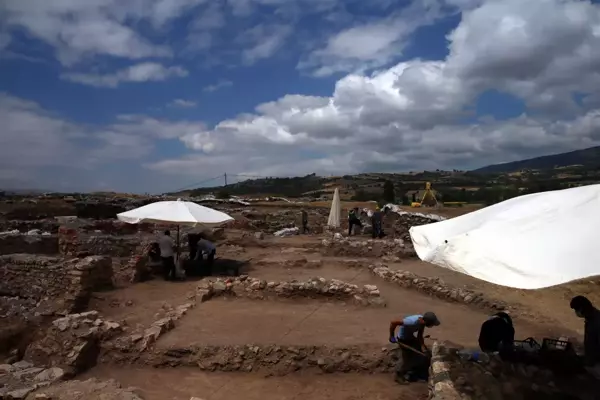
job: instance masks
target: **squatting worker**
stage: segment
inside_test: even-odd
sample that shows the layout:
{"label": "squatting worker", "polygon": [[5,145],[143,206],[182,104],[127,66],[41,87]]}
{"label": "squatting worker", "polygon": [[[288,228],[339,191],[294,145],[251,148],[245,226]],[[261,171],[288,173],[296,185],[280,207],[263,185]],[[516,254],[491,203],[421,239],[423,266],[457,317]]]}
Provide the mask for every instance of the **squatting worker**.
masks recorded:
{"label": "squatting worker", "polygon": [[492,316],[482,324],[479,337],[479,345],[482,351],[487,352],[495,352],[513,347],[514,341],[515,331],[511,317],[506,312],[498,312]]}
{"label": "squatting worker", "polygon": [[576,296],[570,301],[570,306],[575,312],[577,316],[585,320],[584,337],[584,361],[589,372],[600,379],[600,310],[593,306],[590,300],[583,296]]}
{"label": "squatting worker", "polygon": [[[404,347],[407,346],[425,354],[428,350],[424,342],[424,329],[440,325],[440,321],[433,312],[427,312],[422,315],[411,315],[399,320],[395,320],[391,321],[389,329],[389,342],[402,344],[401,349],[401,357],[396,367],[396,373],[395,380],[399,383],[413,382],[422,379],[427,379],[422,375],[427,374],[428,362],[430,361],[425,357],[414,352]],[[396,330],[399,326],[398,334],[396,336]]]}
{"label": "squatting worker", "polygon": [[176,279],[176,273],[174,257],[174,241],[170,235],[170,231],[166,230],[163,235],[159,238],[158,242],[162,261],[164,269],[164,276],[166,280]]}

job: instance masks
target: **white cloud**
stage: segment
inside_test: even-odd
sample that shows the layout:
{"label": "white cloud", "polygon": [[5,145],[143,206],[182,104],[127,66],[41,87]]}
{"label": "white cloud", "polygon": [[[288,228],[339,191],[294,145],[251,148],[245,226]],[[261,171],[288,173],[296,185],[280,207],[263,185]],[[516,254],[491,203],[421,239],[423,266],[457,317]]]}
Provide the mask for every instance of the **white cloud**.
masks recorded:
{"label": "white cloud", "polygon": [[149,57],[172,57],[172,51],[168,46],[154,42],[133,28],[131,22],[146,21],[156,30],[163,29],[166,24],[188,12],[207,0],[132,0],[128,1],[108,0],[91,0],[87,1],[69,0],[54,1],[38,0],[5,0],[0,3],[0,20],[9,28],[22,28],[29,34],[53,47],[59,60],[66,65],[72,65],[88,58],[100,55],[131,59],[137,59]]}
{"label": "white cloud", "polygon": [[164,120],[141,115],[120,115],[115,123],[103,126],[97,126],[78,124],[48,111],[36,103],[0,92],[0,118],[3,122],[2,134],[0,134],[0,175],[0,186],[19,177],[36,177],[27,181],[40,187],[48,189],[49,180],[42,174],[50,168],[65,168],[87,174],[79,184],[83,185],[86,179],[95,181],[94,172],[99,166],[114,165],[115,161],[122,162],[139,162],[153,153],[158,140],[180,140],[184,137],[207,130],[205,126],[198,122]]}
{"label": "white cloud", "polygon": [[251,65],[263,59],[269,58],[281,48],[287,38],[292,32],[291,26],[273,25],[269,26],[260,24],[247,31],[242,33],[239,39],[240,43],[246,47],[242,52],[242,59],[245,64]]}
{"label": "white cloud", "polygon": [[[185,137],[183,142],[193,149],[202,149],[211,142],[211,156],[193,157],[156,163],[151,168],[173,172],[183,165],[209,169],[227,160],[231,170],[261,173],[296,174],[307,172],[354,172],[377,169],[383,170],[469,167],[591,146],[600,144],[600,111],[589,107],[579,108],[573,103],[569,105],[570,116],[561,117],[554,110],[564,108],[574,93],[595,94],[600,90],[599,73],[600,53],[590,51],[600,46],[600,6],[580,1],[548,0],[526,3],[514,0],[484,2],[471,11],[466,11],[457,29],[450,36],[450,53],[444,61],[410,60],[370,75],[352,74],[340,79],[330,97],[291,95],[256,107],[256,112],[220,122],[212,129]],[[536,113],[502,121],[486,118],[467,124],[463,122],[478,95],[489,88],[510,93],[539,108]],[[354,50],[353,58],[368,58],[370,53]]]}
{"label": "white cloud", "polygon": [[224,88],[231,87],[234,83],[228,80],[219,80],[217,83],[209,85],[202,89],[206,92],[214,92]]}
{"label": "white cloud", "polygon": [[188,71],[181,67],[177,66],[166,67],[160,64],[151,62],[146,62],[129,67],[111,74],[107,74],[103,75],[99,74],[67,73],[61,75],[61,78],[69,81],[91,86],[115,88],[121,83],[126,82],[133,82],[137,83],[155,81],[163,81],[173,77],[187,77]]}
{"label": "white cloud", "polygon": [[308,57],[299,63],[299,69],[311,71],[314,76],[326,76],[339,72],[363,72],[368,69],[380,67],[399,57],[407,44],[410,36],[417,28],[432,23],[438,18],[444,15],[441,10],[441,2],[435,1],[415,1],[405,8],[386,18],[364,23],[348,28],[329,37],[324,46],[310,53]]}
{"label": "white cloud", "polygon": [[168,105],[172,107],[187,108],[193,108],[197,106],[197,103],[193,101],[189,100],[181,99],[175,99]]}

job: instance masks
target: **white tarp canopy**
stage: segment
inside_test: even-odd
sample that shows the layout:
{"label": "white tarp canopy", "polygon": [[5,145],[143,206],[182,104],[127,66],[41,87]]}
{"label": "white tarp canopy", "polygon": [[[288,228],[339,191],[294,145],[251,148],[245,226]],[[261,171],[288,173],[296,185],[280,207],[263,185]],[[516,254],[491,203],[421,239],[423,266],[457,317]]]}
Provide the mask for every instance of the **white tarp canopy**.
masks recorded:
{"label": "white tarp canopy", "polygon": [[340,227],[341,208],[340,197],[338,188],[335,188],[334,195],[332,201],[330,212],[327,225],[332,228],[336,228]]}
{"label": "white tarp canopy", "polygon": [[234,219],[232,217],[222,212],[191,202],[178,200],[176,201],[162,201],[153,203],[131,210],[118,214],[117,218],[121,221],[132,224],[145,223],[172,224],[175,225],[200,226],[209,228],[219,226]]}
{"label": "white tarp canopy", "polygon": [[409,231],[416,251],[420,259],[448,269],[454,270],[495,284],[522,289],[537,289],[556,285],[600,274],[600,259],[598,231],[600,224],[600,184],[521,196],[462,216],[431,224],[412,227]]}

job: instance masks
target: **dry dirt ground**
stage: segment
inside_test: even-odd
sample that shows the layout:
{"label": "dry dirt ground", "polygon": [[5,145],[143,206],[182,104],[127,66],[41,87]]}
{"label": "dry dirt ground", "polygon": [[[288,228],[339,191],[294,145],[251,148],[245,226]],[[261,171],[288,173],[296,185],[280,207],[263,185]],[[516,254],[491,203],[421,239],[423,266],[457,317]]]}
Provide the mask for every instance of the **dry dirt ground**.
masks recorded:
{"label": "dry dirt ground", "polygon": [[[258,300],[217,298],[193,308],[177,323],[175,328],[160,338],[156,344],[156,349],[165,350],[193,345],[220,345],[273,344],[285,346],[322,345],[331,347],[353,345],[380,351],[387,346],[388,328],[390,319],[434,310],[442,322],[441,326],[430,330],[431,339],[447,340],[467,346],[476,346],[480,326],[490,312],[464,305],[446,302],[384,281],[370,273],[366,266],[380,260],[364,258],[363,267],[349,267],[342,257],[324,257],[315,248],[323,237],[307,235],[285,238],[268,238],[258,243],[251,239],[248,246],[220,246],[217,254],[221,259],[250,260],[243,272],[253,277],[274,281],[306,280],[312,277],[334,278],[359,285],[376,285],[387,302],[386,308],[366,307],[310,299],[294,300]],[[138,386],[147,399],[189,399],[192,395],[207,400],[246,399],[349,399],[425,399],[428,394],[425,383],[398,387],[387,374],[317,374],[299,373],[281,377],[266,377],[257,373],[209,373],[187,368],[165,369],[99,366],[85,374],[89,377],[118,379],[124,386]],[[466,286],[508,303],[518,305],[514,320],[518,338],[568,335],[580,338],[584,324],[569,310],[568,301],[574,294],[585,294],[600,301],[598,283],[589,281],[540,291],[526,291],[503,288],[480,281],[412,259],[388,264],[389,268],[413,272],[422,276],[441,278],[451,285]],[[107,318],[124,322],[132,330],[147,326],[159,317],[162,309],[186,303],[198,284],[199,280],[192,278],[185,282],[172,283],[157,279],[97,294],[90,305]],[[320,268],[295,267],[293,261],[300,256],[322,261]],[[228,237],[239,237],[241,232],[228,232]]]}

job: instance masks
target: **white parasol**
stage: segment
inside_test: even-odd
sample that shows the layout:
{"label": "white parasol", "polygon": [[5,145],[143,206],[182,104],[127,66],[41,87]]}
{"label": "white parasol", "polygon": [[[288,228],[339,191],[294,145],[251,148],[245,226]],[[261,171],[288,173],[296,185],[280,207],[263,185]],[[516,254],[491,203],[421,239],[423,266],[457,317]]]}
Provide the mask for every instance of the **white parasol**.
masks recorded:
{"label": "white parasol", "polygon": [[177,225],[177,256],[179,256],[179,238],[180,234],[179,227],[182,225],[189,226],[216,227],[233,220],[228,214],[191,202],[179,200],[175,201],[162,201],[153,203],[131,210],[116,215],[119,221],[132,224],[149,223]]}

